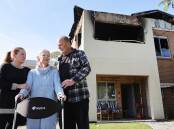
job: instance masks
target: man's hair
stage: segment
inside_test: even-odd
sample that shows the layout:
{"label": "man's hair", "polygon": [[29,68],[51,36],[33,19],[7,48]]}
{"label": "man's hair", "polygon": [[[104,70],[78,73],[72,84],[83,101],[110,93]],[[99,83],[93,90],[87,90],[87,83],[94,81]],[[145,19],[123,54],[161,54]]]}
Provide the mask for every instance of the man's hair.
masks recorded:
{"label": "man's hair", "polygon": [[63,36],[58,40],[60,41],[61,40],[65,40],[63,41],[67,42],[71,44],[71,39],[70,41],[69,37],[65,36]]}

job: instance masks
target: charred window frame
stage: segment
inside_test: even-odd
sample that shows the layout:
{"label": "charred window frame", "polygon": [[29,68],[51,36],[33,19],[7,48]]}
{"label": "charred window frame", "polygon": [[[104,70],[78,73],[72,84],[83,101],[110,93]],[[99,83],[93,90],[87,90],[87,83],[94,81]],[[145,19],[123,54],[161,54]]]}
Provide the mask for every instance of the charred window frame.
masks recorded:
{"label": "charred window frame", "polygon": [[173,98],[174,96],[174,87],[171,87],[171,94]]}
{"label": "charred window frame", "polygon": [[79,33],[78,34],[78,41],[77,39],[78,43],[78,46],[82,45],[81,44],[81,35],[83,34]]}
{"label": "charred window frame", "polygon": [[144,28],[141,26],[128,25],[120,24],[116,24],[104,23],[96,21],[94,25],[95,29],[94,38],[98,40],[113,41],[129,42],[134,43],[144,43]]}
{"label": "charred window frame", "polygon": [[154,37],[154,41],[155,45],[156,56],[160,58],[171,58],[171,54],[168,42],[167,37]]}
{"label": "charred window frame", "polygon": [[78,45],[79,48],[81,44],[81,41],[82,35],[80,31],[75,37],[75,40]]}

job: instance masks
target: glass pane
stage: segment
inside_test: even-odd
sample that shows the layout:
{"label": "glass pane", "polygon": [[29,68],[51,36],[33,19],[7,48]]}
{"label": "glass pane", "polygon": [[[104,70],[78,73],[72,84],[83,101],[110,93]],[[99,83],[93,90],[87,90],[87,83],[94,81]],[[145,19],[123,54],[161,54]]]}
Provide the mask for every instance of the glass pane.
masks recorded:
{"label": "glass pane", "polygon": [[155,48],[156,52],[156,56],[161,56],[160,46],[159,45],[159,39],[158,38],[154,38]]}
{"label": "glass pane", "polygon": [[165,24],[163,20],[158,21],[160,22],[159,25],[160,23],[160,28],[165,29]]}
{"label": "glass pane", "polygon": [[98,82],[97,85],[97,91],[98,99],[102,99],[106,98],[107,94],[106,93],[106,83],[104,82]]}
{"label": "glass pane", "polygon": [[108,107],[110,111],[114,112],[118,111],[118,108],[116,104],[116,101],[108,101]]}
{"label": "glass pane", "polygon": [[165,28],[171,30],[172,28],[172,24],[171,24],[167,22],[165,22]]}
{"label": "glass pane", "polygon": [[114,83],[108,83],[107,87],[108,89],[108,99],[115,99],[115,90]]}
{"label": "glass pane", "polygon": [[172,86],[171,91],[172,96],[174,96],[174,86],[173,88]]}
{"label": "glass pane", "polygon": [[156,28],[160,28],[160,24],[159,20],[156,19],[154,23]]}
{"label": "glass pane", "polygon": [[97,82],[97,86],[106,86],[106,82]]}
{"label": "glass pane", "polygon": [[162,56],[165,57],[170,57],[170,53],[168,44],[167,39],[160,39],[161,51]]}

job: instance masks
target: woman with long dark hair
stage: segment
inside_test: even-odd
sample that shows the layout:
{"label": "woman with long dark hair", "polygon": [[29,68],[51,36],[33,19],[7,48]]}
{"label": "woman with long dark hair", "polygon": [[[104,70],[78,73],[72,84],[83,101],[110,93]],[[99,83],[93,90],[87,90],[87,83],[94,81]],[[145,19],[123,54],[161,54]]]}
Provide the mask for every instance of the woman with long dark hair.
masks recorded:
{"label": "woman with long dark hair", "polygon": [[12,61],[11,55],[11,51],[8,51],[6,54],[5,59],[4,57],[3,63],[7,64],[5,63],[11,63]]}
{"label": "woman with long dark hair", "polygon": [[[26,57],[26,53],[24,49],[20,47],[16,47],[10,52],[8,52],[0,69],[0,87],[1,91],[0,98],[0,129],[12,129],[13,117],[15,102],[15,96],[19,93],[20,89],[25,88],[27,88],[26,81],[28,73],[31,70],[27,67],[22,66],[22,65],[25,61]],[[24,125],[26,120],[22,116],[18,115],[17,118],[16,129],[18,125]]]}

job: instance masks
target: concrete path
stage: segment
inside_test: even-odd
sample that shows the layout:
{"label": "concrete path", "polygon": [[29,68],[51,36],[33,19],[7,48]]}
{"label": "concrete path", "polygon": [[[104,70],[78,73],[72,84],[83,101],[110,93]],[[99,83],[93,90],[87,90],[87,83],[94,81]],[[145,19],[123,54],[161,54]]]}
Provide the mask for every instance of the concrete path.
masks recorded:
{"label": "concrete path", "polygon": [[174,129],[174,121],[164,121],[158,122],[159,121],[155,122],[144,122],[153,128],[154,129]]}

